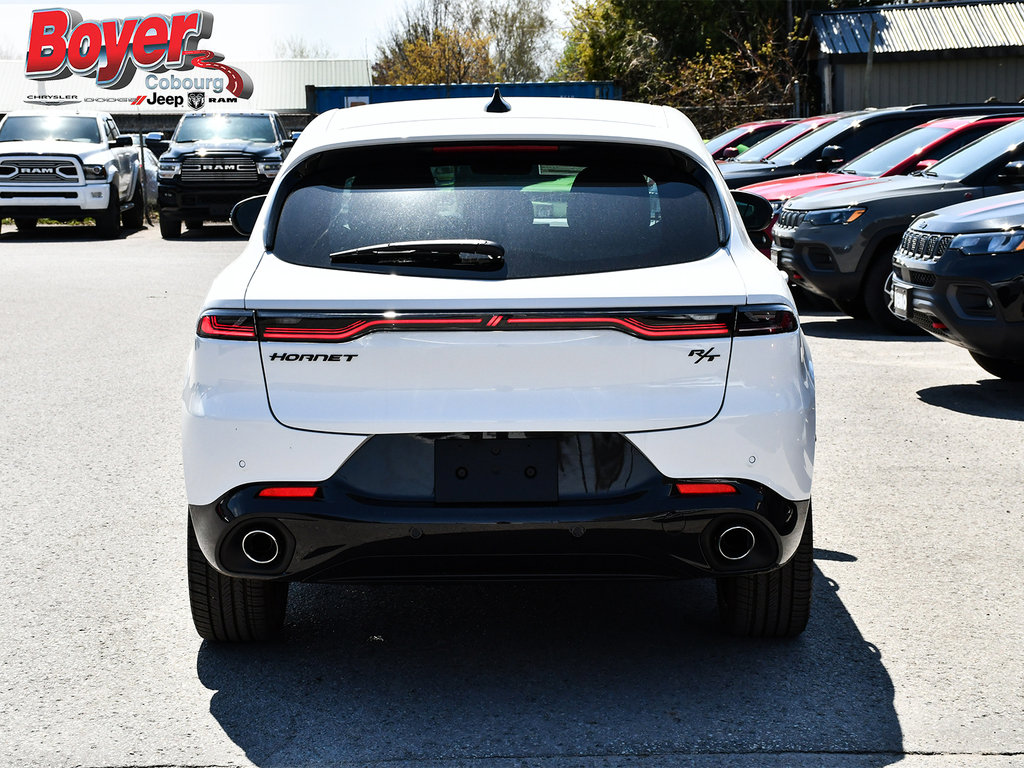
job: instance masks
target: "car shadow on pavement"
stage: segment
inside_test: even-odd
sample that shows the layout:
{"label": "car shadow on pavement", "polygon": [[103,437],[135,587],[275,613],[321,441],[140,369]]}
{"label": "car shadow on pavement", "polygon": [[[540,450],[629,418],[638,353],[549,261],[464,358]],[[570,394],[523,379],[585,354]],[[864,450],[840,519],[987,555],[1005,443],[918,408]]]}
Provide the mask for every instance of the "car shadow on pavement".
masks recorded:
{"label": "car shadow on pavement", "polygon": [[430,761],[430,765],[454,765],[486,758],[515,758],[515,765],[596,765],[613,756],[644,756],[643,765],[678,766],[683,758],[706,757],[700,765],[731,765],[730,760],[785,754],[788,764],[819,765],[825,755],[856,755],[858,766],[886,766],[901,760],[904,738],[894,705],[894,687],[877,649],[864,639],[840,598],[838,585],[815,569],[813,621],[803,636],[791,641],[746,641],[723,635],[717,625],[713,584],[708,580],[673,582],[506,583],[369,586],[293,585],[287,626],[280,642],[261,646],[201,645],[196,662],[200,681],[211,690],[210,712],[233,742],[258,766],[349,766]]}
{"label": "car shadow on pavement", "polygon": [[996,379],[983,379],[974,384],[956,384],[933,387],[919,390],[917,394],[921,401],[927,404],[971,416],[1014,421],[1024,421],[1024,383],[1007,381]]}
{"label": "car shadow on pavement", "polygon": [[892,341],[907,342],[938,342],[938,340],[908,323],[906,333],[896,334],[884,331],[870,322],[853,318],[837,313],[812,312],[800,314],[801,325],[805,334],[810,337],[837,339]]}

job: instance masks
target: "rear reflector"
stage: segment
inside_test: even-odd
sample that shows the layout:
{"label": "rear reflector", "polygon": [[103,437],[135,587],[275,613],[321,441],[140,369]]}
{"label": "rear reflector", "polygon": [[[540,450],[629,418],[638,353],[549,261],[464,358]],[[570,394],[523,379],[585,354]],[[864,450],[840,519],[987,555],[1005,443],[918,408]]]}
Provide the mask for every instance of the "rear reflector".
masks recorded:
{"label": "rear reflector", "polygon": [[257,496],[265,498],[280,498],[307,499],[316,497],[320,490],[319,486],[282,486],[263,488],[258,492]]}
{"label": "rear reflector", "polygon": [[199,321],[197,333],[201,337],[219,339],[241,339],[256,340],[255,322],[252,313],[217,313],[203,315]]}
{"label": "rear reflector", "polygon": [[732,485],[724,483],[676,483],[674,486],[674,491],[676,495],[701,495],[724,494],[733,494],[738,493],[737,489]]}

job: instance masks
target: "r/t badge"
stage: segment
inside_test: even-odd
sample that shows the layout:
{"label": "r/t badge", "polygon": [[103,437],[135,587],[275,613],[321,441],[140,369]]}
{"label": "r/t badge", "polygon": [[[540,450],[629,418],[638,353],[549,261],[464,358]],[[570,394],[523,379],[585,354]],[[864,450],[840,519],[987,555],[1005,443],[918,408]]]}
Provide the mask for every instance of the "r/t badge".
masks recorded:
{"label": "r/t badge", "polygon": [[700,349],[694,349],[689,352],[689,356],[697,356],[697,360],[693,361],[696,365],[703,361],[708,361],[710,362],[722,355],[718,354],[714,354],[714,346],[706,350]]}

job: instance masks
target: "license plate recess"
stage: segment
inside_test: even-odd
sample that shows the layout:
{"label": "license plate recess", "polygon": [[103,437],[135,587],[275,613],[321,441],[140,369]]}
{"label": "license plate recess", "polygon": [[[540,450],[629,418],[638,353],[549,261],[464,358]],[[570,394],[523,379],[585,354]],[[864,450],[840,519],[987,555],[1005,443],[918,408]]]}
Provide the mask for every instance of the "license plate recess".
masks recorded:
{"label": "license plate recess", "polygon": [[557,468],[558,464],[558,443],[552,438],[508,439],[471,439],[436,440],[434,446],[435,498],[438,503],[502,503],[555,502],[558,498]]}
{"label": "license plate recess", "polygon": [[910,290],[904,286],[898,285],[893,285],[893,310],[894,314],[903,319],[907,319],[909,315]]}

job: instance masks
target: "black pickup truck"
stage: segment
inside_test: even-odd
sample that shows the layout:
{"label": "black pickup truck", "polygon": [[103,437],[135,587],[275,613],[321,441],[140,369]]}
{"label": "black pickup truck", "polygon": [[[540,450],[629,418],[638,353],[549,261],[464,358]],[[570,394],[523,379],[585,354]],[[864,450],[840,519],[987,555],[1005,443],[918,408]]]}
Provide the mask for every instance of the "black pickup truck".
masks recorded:
{"label": "black pickup truck", "polygon": [[161,236],[167,239],[179,238],[183,221],[189,229],[201,227],[205,220],[227,221],[234,205],[243,199],[255,195],[266,194],[294,140],[286,134],[276,112],[252,112],[248,113],[197,113],[184,115],[173,132],[168,150],[160,156],[158,200]]}

